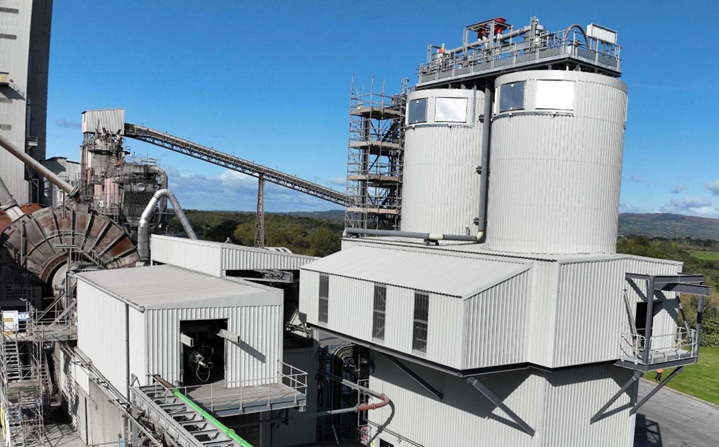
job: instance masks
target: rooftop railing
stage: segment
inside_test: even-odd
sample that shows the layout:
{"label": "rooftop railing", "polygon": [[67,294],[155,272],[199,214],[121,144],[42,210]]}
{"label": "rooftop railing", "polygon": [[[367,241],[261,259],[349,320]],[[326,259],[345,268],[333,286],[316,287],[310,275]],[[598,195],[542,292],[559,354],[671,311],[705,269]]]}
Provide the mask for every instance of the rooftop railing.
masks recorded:
{"label": "rooftop railing", "polygon": [[[698,341],[696,337],[696,332],[693,328],[688,330],[683,327],[678,327],[675,333],[654,335],[651,337],[649,345],[647,345],[645,336],[637,334],[627,333],[623,333],[621,337],[620,346],[622,360],[637,364],[650,365],[685,359],[693,358],[698,356]],[[648,347],[649,351],[649,362],[645,363],[644,358],[644,354]]]}

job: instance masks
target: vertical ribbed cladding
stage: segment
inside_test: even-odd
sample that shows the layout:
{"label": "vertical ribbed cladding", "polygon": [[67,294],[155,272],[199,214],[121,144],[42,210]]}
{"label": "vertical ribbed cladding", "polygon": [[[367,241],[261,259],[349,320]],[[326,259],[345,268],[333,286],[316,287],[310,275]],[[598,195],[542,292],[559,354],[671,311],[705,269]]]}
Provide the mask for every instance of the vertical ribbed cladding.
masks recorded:
{"label": "vertical ribbed cladding", "polygon": [[[559,254],[582,253],[615,253],[627,100],[626,85],[619,80],[602,75],[578,72],[526,71],[498,77],[496,83],[498,96],[492,126],[488,211],[487,248],[498,251]],[[524,82],[524,101],[512,110],[501,111],[503,86]]]}
{"label": "vertical ribbed cladding", "polygon": [[[408,97],[408,113],[416,101],[426,100],[426,113],[424,122],[413,122],[409,112],[406,123],[401,230],[408,231],[459,234],[476,233],[477,228],[472,221],[479,215],[479,200],[480,178],[475,169],[481,165],[481,133],[482,123],[479,118],[483,111],[484,92],[480,91],[448,89],[433,89],[412,92]],[[450,123],[446,116],[437,115],[437,111],[444,108],[441,102],[446,99],[467,99],[463,122],[456,115]]]}

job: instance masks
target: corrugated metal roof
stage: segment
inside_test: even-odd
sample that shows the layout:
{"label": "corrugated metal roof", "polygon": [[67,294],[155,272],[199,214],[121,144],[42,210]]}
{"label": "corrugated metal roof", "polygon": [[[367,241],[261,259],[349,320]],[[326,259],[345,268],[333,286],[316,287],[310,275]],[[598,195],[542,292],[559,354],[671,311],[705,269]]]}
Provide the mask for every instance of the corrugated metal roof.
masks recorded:
{"label": "corrugated metal roof", "polygon": [[281,291],[268,287],[247,282],[235,281],[199,273],[168,265],[160,266],[130,268],[98,271],[78,274],[78,278],[121,300],[142,308],[178,308],[257,305],[263,304],[274,305],[282,303],[282,295]]}
{"label": "corrugated metal roof", "polygon": [[469,257],[449,256],[439,253],[429,253],[364,246],[356,246],[307,265],[302,269],[312,271],[368,281],[464,298],[470,297],[494,285],[529,269],[531,265],[523,263],[507,262]]}

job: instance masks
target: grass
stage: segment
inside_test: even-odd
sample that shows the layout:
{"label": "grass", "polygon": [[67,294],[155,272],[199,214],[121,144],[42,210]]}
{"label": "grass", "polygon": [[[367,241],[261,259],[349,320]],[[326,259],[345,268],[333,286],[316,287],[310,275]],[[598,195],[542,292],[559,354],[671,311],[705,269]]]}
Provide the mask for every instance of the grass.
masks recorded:
{"label": "grass", "polygon": [[690,251],[691,256],[695,257],[702,260],[719,260],[719,252],[705,251]]}
{"label": "grass", "polygon": [[[666,386],[712,403],[719,405],[719,347],[702,347],[700,350],[699,360],[698,364],[686,366],[683,372],[674,377]],[[646,379],[653,380],[655,373],[651,372],[646,375]],[[665,370],[662,377],[666,377],[673,370]]]}

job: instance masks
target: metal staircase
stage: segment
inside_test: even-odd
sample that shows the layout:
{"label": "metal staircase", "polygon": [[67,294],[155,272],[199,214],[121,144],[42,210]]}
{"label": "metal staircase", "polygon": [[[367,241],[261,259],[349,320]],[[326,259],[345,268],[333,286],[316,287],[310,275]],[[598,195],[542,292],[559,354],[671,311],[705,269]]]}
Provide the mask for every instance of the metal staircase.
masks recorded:
{"label": "metal staircase", "polygon": [[42,445],[44,441],[44,406],[49,396],[48,391],[49,373],[42,352],[42,341],[34,340],[27,332],[27,321],[17,318],[17,312],[14,316],[9,312],[3,312],[3,324],[2,341],[0,345],[0,405],[5,445],[9,447],[25,447]]}
{"label": "metal staircase", "polygon": [[176,397],[171,391],[158,384],[153,385],[132,387],[132,392],[135,404],[145,413],[145,417],[160,426],[155,429],[162,429],[177,445],[185,447],[232,447],[241,445],[233,440],[212,422]]}

